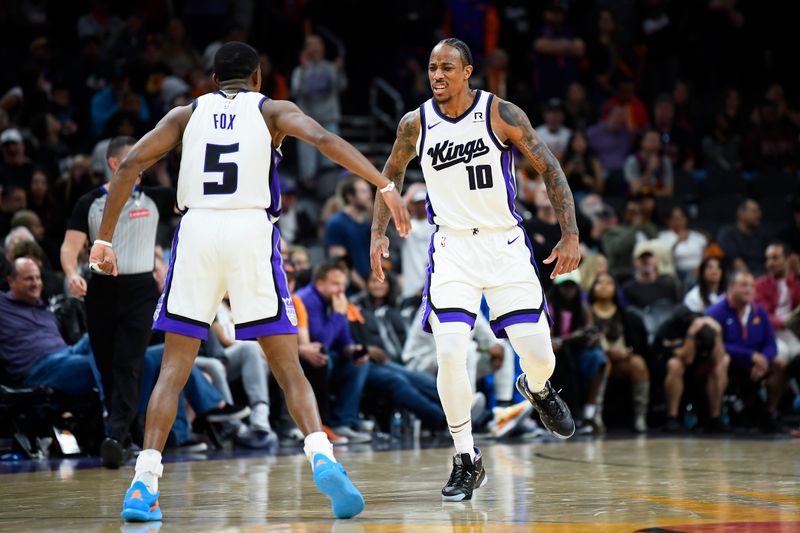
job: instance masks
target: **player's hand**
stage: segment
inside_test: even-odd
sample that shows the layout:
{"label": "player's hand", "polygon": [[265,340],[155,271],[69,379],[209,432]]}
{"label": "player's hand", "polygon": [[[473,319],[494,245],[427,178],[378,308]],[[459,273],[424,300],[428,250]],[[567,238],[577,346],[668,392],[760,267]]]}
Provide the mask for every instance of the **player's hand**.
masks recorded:
{"label": "player's hand", "polygon": [[74,274],[69,278],[68,283],[68,290],[72,296],[78,297],[78,298],[86,296],[87,286],[86,282],[83,277],[78,274]]}
{"label": "player's hand", "polygon": [[118,276],[117,259],[112,248],[101,244],[94,244],[91,249],[89,259],[90,267],[94,272],[98,272],[97,268],[102,273],[107,275]]}
{"label": "player's hand", "polygon": [[576,269],[580,263],[581,255],[579,243],[577,235],[564,235],[559,241],[552,251],[549,257],[542,262],[546,264],[550,264],[557,260],[556,265],[549,278],[553,279],[558,275],[567,273]]}
{"label": "player's hand", "polygon": [[395,189],[382,194],[382,198],[390,210],[396,227],[401,237],[406,238],[411,230],[410,217],[404,201],[397,190]]}
{"label": "player's hand", "polygon": [[384,282],[385,276],[382,267],[382,259],[389,258],[389,238],[385,235],[380,235],[373,233],[371,238],[370,251],[370,259],[372,272],[380,282]]}

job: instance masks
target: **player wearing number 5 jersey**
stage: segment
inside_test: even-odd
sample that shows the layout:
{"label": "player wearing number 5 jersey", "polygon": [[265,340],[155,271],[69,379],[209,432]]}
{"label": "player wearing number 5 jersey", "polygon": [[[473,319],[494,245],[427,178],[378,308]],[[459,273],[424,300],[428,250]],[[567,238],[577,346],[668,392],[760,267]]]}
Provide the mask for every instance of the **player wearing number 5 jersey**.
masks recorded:
{"label": "player wearing number 5 jersey", "polygon": [[[531,245],[513,205],[516,193],[512,147],[517,147],[542,176],[561,227],[562,237],[545,263],[557,260],[553,275],[569,272],[578,266],[580,255],[573,197],[557,160],[537,136],[524,112],[516,106],[484,91],[470,89],[468,81],[473,69],[470,49],[459,39],[445,39],[431,52],[428,74],[434,97],[402,118],[392,152],[383,173],[401,188],[407,163],[418,156],[428,192],[427,205],[429,222],[438,226],[431,239],[427,281],[425,286],[423,327],[434,334],[439,365],[437,387],[456,448],[451,475],[442,491],[443,500],[470,500],[474,489],[487,482],[479,449],[474,447],[471,431],[470,409],[472,392],[466,368],[467,347],[483,295],[489,304],[491,325],[499,337],[508,337],[518,355],[524,373],[518,378],[517,387],[539,413],[543,424],[558,437],[567,438],[574,433],[574,423],[568,408],[548,382],[555,366],[544,295],[535,269]],[[380,197],[376,198],[372,234],[371,257],[374,273],[382,280],[381,256],[388,256],[388,240],[385,233],[391,211]]]}
{"label": "player wearing number 5 jersey", "polygon": [[129,151],[111,182],[105,212],[89,260],[107,274],[116,275],[117,269],[112,239],[119,214],[139,174],[181,143],[182,157],[178,186],[178,207],[185,213],[175,233],[166,285],[156,310],[154,328],[166,331],[164,355],[160,375],[148,405],[144,448],[137,460],[134,480],[124,499],[122,518],[133,521],[161,520],[162,515],[158,501],[158,478],[162,475],[161,452],[176,415],[178,396],[187,381],[201,340],[205,338],[223,294],[229,292],[237,339],[257,338],[285,395],[290,413],[305,436],[305,452],[312,465],[316,486],[330,498],[335,516],[348,519],[362,511],[364,500],[333,456],[332,447],[322,429],[314,394],[299,364],[297,345],[297,323],[281,260],[278,230],[273,224],[281,212],[277,169],[282,141],[288,134],[316,146],[322,153],[379,187],[403,237],[409,230],[408,214],[396,189],[359,152],[336,135],[331,134],[289,102],[271,101],[256,92],[262,83],[257,51],[244,43],[232,42],[223,45],[214,57],[214,80],[221,90],[198,98],[192,105],[173,109]]}

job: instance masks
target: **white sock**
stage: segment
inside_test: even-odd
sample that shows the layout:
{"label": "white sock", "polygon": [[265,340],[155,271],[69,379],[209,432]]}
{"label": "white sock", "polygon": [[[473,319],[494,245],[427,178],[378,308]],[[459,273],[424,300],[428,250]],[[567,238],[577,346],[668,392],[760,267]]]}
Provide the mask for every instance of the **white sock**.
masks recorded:
{"label": "white sock", "polygon": [[437,354],[437,359],[439,367],[437,374],[437,387],[443,409],[445,413],[451,435],[458,454],[469,453],[473,460],[475,456],[471,422],[471,407],[473,395],[472,389],[467,368],[467,353],[470,337],[468,326],[464,325],[464,331],[442,333],[435,335]]}
{"label": "white sock", "polygon": [[305,437],[304,446],[304,451],[313,469],[314,465],[314,458],[316,454],[322,454],[333,462],[337,462],[333,454],[333,447],[327,436],[324,432],[316,432],[310,434]]}
{"label": "white sock", "polygon": [[160,452],[154,449],[146,449],[141,451],[137,459],[135,470],[135,475],[132,484],[138,481],[143,483],[151,494],[158,492],[158,479],[163,475],[163,466],[161,463],[162,456]]}
{"label": "white sock", "polygon": [[583,414],[583,420],[593,420],[597,412],[596,404],[588,403],[584,405]]}

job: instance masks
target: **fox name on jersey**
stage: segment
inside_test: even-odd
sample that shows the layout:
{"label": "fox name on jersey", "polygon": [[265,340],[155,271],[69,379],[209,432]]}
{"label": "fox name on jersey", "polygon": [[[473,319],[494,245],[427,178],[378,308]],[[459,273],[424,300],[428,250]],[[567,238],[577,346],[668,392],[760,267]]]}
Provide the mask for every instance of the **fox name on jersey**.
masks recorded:
{"label": "fox name on jersey", "polygon": [[429,223],[453,229],[508,229],[518,225],[522,220],[515,210],[516,185],[512,147],[501,144],[492,131],[491,122],[491,107],[494,95],[488,92],[477,90],[472,106],[459,117],[451,118],[443,115],[432,98],[420,106],[420,133],[417,143],[417,150],[428,194],[427,203]]}
{"label": "fox name on jersey", "polygon": [[281,158],[280,149],[273,146],[272,137],[262,115],[262,106],[269,100],[260,93],[241,90],[227,93],[220,91],[200,96],[193,105],[193,112],[183,134],[182,153],[177,192],[178,206],[183,211],[194,208],[215,209],[265,209],[274,223],[280,214],[280,193],[277,167]]}

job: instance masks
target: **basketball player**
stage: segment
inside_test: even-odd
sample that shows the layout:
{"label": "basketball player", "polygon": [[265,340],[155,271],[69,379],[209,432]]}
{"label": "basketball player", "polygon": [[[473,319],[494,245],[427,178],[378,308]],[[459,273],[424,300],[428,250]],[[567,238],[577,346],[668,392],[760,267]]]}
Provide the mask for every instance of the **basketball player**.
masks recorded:
{"label": "basketball player", "polygon": [[[574,434],[574,423],[569,409],[548,382],[555,365],[543,292],[535,268],[530,244],[513,205],[516,192],[512,146],[518,148],[542,176],[561,227],[562,237],[544,263],[557,261],[552,277],[576,269],[580,256],[574,202],[564,174],[552,152],[539,140],[523,110],[484,91],[469,89],[469,78],[473,71],[471,52],[464,42],[451,38],[439,42],[431,53],[428,72],[433,98],[402,118],[384,174],[401,189],[408,161],[419,155],[428,194],[427,207],[429,222],[438,226],[431,239],[427,280],[425,285],[423,327],[435,336],[439,368],[437,379],[438,390],[456,450],[451,476],[442,491],[444,501],[471,500],[473,490],[487,481],[480,453],[472,441],[470,411],[472,394],[466,366],[467,347],[483,294],[489,302],[491,326],[498,337],[507,337],[519,355],[524,373],[517,379],[516,388],[533,404],[546,428],[562,439]],[[391,211],[378,195],[375,204],[371,249],[372,269],[383,280],[381,256],[388,257],[389,243],[385,233]]]}
{"label": "basketball player", "polygon": [[182,142],[182,153],[177,198],[183,217],[175,233],[166,285],[155,311],[154,328],[166,331],[164,356],[160,374],[148,406],[143,450],[136,463],[134,480],[124,499],[122,518],[131,521],[160,520],[158,480],[162,473],[161,453],[176,414],[178,397],[186,382],[201,343],[226,290],[230,298],[237,339],[257,338],[285,395],[291,415],[306,436],[304,450],[312,465],[315,484],[331,501],[335,516],[349,519],[363,510],[364,500],[333,456],[331,444],[322,429],[314,394],[303,373],[298,359],[296,315],[282,265],[278,231],[274,223],[281,211],[277,165],[281,158],[280,145],[286,136],[296,137],[317,147],[324,154],[380,188],[401,235],[406,235],[411,224],[398,192],[360,153],[339,137],[328,132],[288,101],[273,101],[256,92],[261,84],[259,57],[255,50],[242,42],[228,42],[215,54],[213,79],[221,90],[199,97],[193,104],[173,109],[131,149],[112,180],[101,224],[89,258],[94,268],[116,276],[117,264],[111,241],[120,212],[138,175]]}

